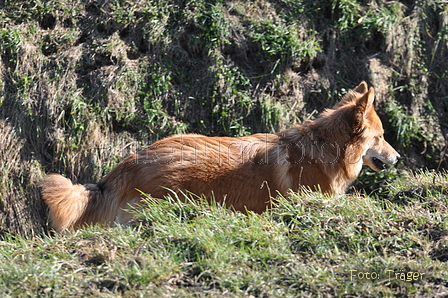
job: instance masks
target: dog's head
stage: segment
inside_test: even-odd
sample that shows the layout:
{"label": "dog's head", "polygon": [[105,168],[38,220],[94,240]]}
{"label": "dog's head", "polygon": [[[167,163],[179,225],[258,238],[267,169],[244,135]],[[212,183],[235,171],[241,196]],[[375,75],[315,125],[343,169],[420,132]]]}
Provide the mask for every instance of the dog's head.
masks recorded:
{"label": "dog's head", "polygon": [[353,129],[355,133],[361,134],[367,150],[363,156],[363,164],[367,165],[375,171],[380,171],[384,169],[386,164],[395,164],[400,157],[398,153],[384,138],[384,131],[382,123],[373,106],[374,98],[374,88],[372,87],[368,89],[367,84],[363,82],[352,91],[357,92],[358,95],[355,101]]}

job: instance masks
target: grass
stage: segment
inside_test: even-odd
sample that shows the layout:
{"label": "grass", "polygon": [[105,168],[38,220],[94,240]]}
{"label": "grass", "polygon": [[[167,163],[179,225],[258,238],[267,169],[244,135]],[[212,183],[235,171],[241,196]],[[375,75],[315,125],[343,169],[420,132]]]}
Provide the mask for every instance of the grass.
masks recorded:
{"label": "grass", "polygon": [[176,199],[159,200],[147,199],[141,208],[135,210],[137,217],[130,225],[121,227],[107,227],[93,226],[63,235],[40,236],[27,239],[7,236],[0,243],[0,292],[5,296],[25,297],[38,295],[42,297],[79,296],[130,297],[203,297],[207,296],[244,297],[426,297],[448,291],[448,270],[446,264],[448,260],[448,173],[421,172],[414,175],[408,175],[391,185],[388,199],[356,194],[333,199],[318,193],[291,194],[288,199],[279,197],[276,208],[260,215],[251,213],[246,215],[200,201],[183,203]]}
{"label": "grass", "polygon": [[[420,171],[415,176],[402,174],[416,168],[446,168],[447,86],[447,6],[440,1],[277,0],[241,1],[204,0],[72,1],[0,0],[0,224],[0,235],[6,235],[0,245],[0,292],[6,296],[207,296],[348,296],[427,296],[447,289],[446,256],[446,175]],[[44,175],[53,172],[63,174],[79,184],[96,182],[124,158],[147,144],[173,133],[191,132],[212,135],[238,136],[258,132],[273,132],[310,118],[339,100],[342,95],[364,80],[375,87],[379,113],[383,120],[387,138],[405,158],[398,168],[380,173],[365,172],[356,186],[368,194],[353,193],[339,199],[330,199],[317,194],[292,195],[271,213],[244,216],[213,205],[149,202],[134,225],[116,228],[90,227],[76,233],[45,236],[47,210],[41,199],[39,185]],[[424,279],[409,281],[388,278],[387,270],[422,273]],[[358,273],[377,273],[379,280],[353,278]]]}

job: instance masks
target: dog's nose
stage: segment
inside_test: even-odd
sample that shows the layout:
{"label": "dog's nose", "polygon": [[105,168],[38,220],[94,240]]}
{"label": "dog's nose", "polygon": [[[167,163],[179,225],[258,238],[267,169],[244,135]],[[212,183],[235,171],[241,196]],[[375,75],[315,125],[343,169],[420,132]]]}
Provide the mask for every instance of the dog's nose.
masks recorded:
{"label": "dog's nose", "polygon": [[402,158],[400,154],[397,152],[395,156],[394,164],[400,160]]}

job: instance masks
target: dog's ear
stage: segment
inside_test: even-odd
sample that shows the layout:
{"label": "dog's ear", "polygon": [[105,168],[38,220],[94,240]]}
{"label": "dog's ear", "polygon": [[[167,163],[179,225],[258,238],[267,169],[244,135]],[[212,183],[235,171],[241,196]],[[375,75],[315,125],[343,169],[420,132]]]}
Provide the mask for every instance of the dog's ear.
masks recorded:
{"label": "dog's ear", "polygon": [[[374,96],[374,89],[375,88],[371,87],[368,92],[364,92],[365,94],[357,100],[356,105],[356,110],[364,116],[366,115],[369,110],[369,109],[373,108]],[[365,87],[367,88],[367,84]]]}
{"label": "dog's ear", "polygon": [[353,89],[348,91],[343,97],[340,102],[335,105],[334,108],[337,108],[345,104],[350,103],[356,102],[359,100],[357,99],[359,95],[363,95],[367,93],[368,89],[367,83],[363,81],[358,86]]}
{"label": "dog's ear", "polygon": [[354,133],[358,133],[362,131],[363,126],[367,113],[373,108],[374,96],[374,89],[372,86],[367,93],[366,91],[365,94],[356,100],[356,104],[353,111],[353,129]]}
{"label": "dog's ear", "polygon": [[354,90],[354,91],[359,93],[361,94],[365,94],[367,91],[368,90],[368,86],[366,82],[364,81],[360,83]]}

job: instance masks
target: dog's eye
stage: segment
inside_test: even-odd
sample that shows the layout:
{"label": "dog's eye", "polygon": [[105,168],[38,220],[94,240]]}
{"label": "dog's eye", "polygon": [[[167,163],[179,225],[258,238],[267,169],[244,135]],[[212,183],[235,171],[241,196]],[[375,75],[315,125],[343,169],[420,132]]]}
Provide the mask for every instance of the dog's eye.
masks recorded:
{"label": "dog's eye", "polygon": [[383,139],[383,135],[381,135],[377,137],[380,139]]}

